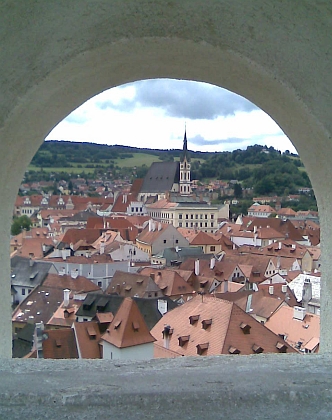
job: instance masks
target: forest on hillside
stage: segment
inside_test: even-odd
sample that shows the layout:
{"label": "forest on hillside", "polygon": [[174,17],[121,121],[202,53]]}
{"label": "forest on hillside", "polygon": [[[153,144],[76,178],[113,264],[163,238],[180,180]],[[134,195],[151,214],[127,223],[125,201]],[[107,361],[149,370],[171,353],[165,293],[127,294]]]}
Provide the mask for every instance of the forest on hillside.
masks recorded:
{"label": "forest on hillside", "polygon": [[[207,153],[190,151],[189,155],[191,159],[191,178],[198,180],[203,183],[213,179],[225,181],[237,180],[239,185],[237,192],[241,193],[241,189],[250,188],[254,195],[272,195],[285,196],[298,193],[300,187],[312,187],[308,176],[299,157],[288,152],[282,153],[272,147],[253,145],[244,150],[239,149],[231,152],[223,152]],[[87,143],[49,141],[43,143],[31,162],[30,170],[26,174],[26,180],[43,179],[68,179],[74,174],[86,178],[109,177],[110,179],[121,178],[131,179],[144,177],[153,161],[179,160],[183,150],[162,150],[142,149],[118,145],[112,146]]]}

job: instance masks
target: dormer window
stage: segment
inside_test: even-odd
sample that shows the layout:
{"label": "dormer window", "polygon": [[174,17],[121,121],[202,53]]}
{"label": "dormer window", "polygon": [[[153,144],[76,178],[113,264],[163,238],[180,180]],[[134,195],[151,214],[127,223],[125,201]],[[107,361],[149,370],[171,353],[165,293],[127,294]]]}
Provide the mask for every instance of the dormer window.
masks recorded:
{"label": "dormer window", "polygon": [[207,320],[203,320],[202,323],[202,328],[206,330],[210,325],[211,327],[212,321],[212,319],[205,319]]}
{"label": "dormer window", "polygon": [[240,350],[233,346],[230,346],[228,352],[231,354],[240,354]]}
{"label": "dormer window", "polygon": [[140,327],[138,322],[137,321],[133,321],[132,325],[135,332],[138,332],[139,331],[139,327]]}
{"label": "dormer window", "polygon": [[252,347],[252,351],[253,349],[254,353],[259,354],[263,352],[265,350],[262,347],[256,344],[255,343]]}
{"label": "dormer window", "polygon": [[181,336],[178,338],[179,342],[179,346],[182,347],[189,341],[190,336],[188,335],[186,336]]}
{"label": "dormer window", "polygon": [[276,345],[276,347],[280,353],[286,353],[287,351],[287,346],[285,344],[278,341]]}
{"label": "dormer window", "polygon": [[116,321],[114,324],[114,329],[118,329],[119,328],[121,324],[121,319],[120,321]]}
{"label": "dormer window", "polygon": [[207,351],[209,346],[209,343],[202,343],[204,344],[199,344],[196,346],[197,350],[197,354],[199,355],[203,355],[206,354]]}
{"label": "dormer window", "polygon": [[244,334],[250,334],[250,332],[251,326],[245,323],[241,323],[240,326],[240,327]]}
{"label": "dormer window", "polygon": [[199,319],[199,315],[193,315],[189,317],[190,324],[192,325],[196,324]]}

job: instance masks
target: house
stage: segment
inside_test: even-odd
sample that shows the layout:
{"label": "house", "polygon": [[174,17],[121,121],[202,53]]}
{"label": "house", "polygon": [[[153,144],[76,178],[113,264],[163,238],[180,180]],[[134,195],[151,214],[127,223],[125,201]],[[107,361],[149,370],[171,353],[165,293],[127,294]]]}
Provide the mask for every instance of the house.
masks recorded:
{"label": "house", "polygon": [[266,323],[265,326],[276,334],[284,338],[285,341],[294,348],[304,353],[317,353],[319,349],[320,337],[320,316],[313,314],[308,314],[304,308],[296,306],[295,307],[281,306],[269,319]]}
{"label": "house", "polygon": [[268,330],[265,326],[259,323],[235,304],[212,296],[197,296],[165,315],[161,321],[151,330],[151,334],[156,338],[155,347],[155,357],[206,356],[224,354],[252,354],[267,353],[296,352],[282,338]]}
{"label": "house", "polygon": [[156,254],[151,256],[151,264],[170,267],[171,266],[178,266],[187,259],[189,258],[210,259],[212,255],[210,254],[204,254],[201,246],[193,247],[195,246],[185,247],[173,247],[164,249],[160,252]]}
{"label": "house", "polygon": [[152,359],[154,350],[153,345],[155,339],[151,334],[135,301],[130,298],[125,298],[105,333],[101,337],[100,343],[102,347],[102,359],[109,359],[136,360],[145,360]]}
{"label": "house", "polygon": [[166,248],[173,247],[185,247],[189,246],[189,242],[181,235],[173,225],[169,224],[161,223],[157,223],[151,219],[150,219],[147,226],[145,228],[136,238],[136,246],[140,249],[149,254],[150,256],[159,253]]}
{"label": "house", "polygon": [[176,300],[182,297],[184,301],[192,297],[195,292],[192,286],[182,277],[179,272],[169,269],[158,269],[147,267],[148,268],[143,268],[140,272],[141,275],[145,275],[151,277],[154,281],[160,288],[164,295],[169,297],[173,300]]}
{"label": "house", "polygon": [[275,213],[275,209],[273,208],[269,205],[261,205],[257,203],[254,203],[248,210],[248,216],[260,217],[267,218],[272,214]]}
{"label": "house", "polygon": [[[124,297],[116,295],[109,295],[94,293],[89,293],[76,313],[77,321],[84,322],[96,319],[100,325],[111,321],[118,310],[123,301]],[[133,298],[138,306],[147,326],[148,326],[149,330],[162,318],[163,314],[177,306],[172,300],[167,297],[164,297],[160,299],[156,298],[146,299],[145,298]]]}
{"label": "house", "polygon": [[152,298],[160,298],[164,296],[163,292],[150,276],[141,274],[116,271],[107,289],[106,290],[106,294],[116,294],[123,297],[129,297]]}
{"label": "house", "polygon": [[12,304],[16,305],[22,302],[31,291],[37,286],[43,282],[52,267],[52,263],[43,262],[39,262],[29,258],[24,258],[19,256],[15,256],[11,258],[11,280],[12,300]]}

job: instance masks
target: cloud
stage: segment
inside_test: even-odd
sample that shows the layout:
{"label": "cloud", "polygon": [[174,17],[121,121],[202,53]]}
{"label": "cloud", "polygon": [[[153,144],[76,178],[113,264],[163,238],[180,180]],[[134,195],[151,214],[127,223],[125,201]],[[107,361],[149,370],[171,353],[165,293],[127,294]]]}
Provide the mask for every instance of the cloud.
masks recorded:
{"label": "cloud", "polygon": [[188,140],[190,144],[193,144],[197,146],[216,146],[222,144],[240,144],[244,143],[248,141],[248,139],[238,138],[230,138],[214,140],[208,140],[204,138],[200,135],[196,135],[195,137],[191,138]]}
{"label": "cloud", "polygon": [[78,112],[74,111],[66,117],[64,121],[68,123],[79,124],[83,124],[87,122],[88,121],[88,117],[85,115],[81,114]]}
{"label": "cloud", "polygon": [[220,116],[226,117],[233,116],[238,112],[250,112],[258,109],[255,105],[242,97],[226,90],[209,84],[189,81],[165,79],[156,79],[137,82],[134,84],[127,85],[114,89],[122,89],[135,86],[135,94],[131,96],[115,101],[112,98],[98,103],[99,108],[103,110],[110,108],[115,109],[121,112],[130,112],[137,108],[145,107],[150,108],[159,108],[163,110],[165,116],[172,117],[195,120],[205,119],[208,120],[213,120]]}

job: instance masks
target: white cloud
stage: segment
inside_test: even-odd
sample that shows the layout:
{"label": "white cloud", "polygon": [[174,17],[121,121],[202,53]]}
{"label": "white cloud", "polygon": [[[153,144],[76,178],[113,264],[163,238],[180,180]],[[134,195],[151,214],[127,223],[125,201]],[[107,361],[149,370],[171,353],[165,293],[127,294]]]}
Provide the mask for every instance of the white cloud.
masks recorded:
{"label": "white cloud", "polygon": [[[222,89],[202,83],[169,80],[163,79],[133,83],[108,90],[92,98],[72,113],[54,128],[46,139],[91,142],[105,144],[119,144],[150,148],[182,148],[185,122],[187,126],[188,147],[194,150],[211,151],[229,151],[239,148],[243,149],[252,144],[268,145],[283,151],[287,149],[293,152],[297,151],[275,122],[265,113],[243,98]],[[227,104],[223,104],[223,100],[227,100]],[[197,98],[193,99],[197,91]],[[153,95],[149,90],[153,90]]]}

